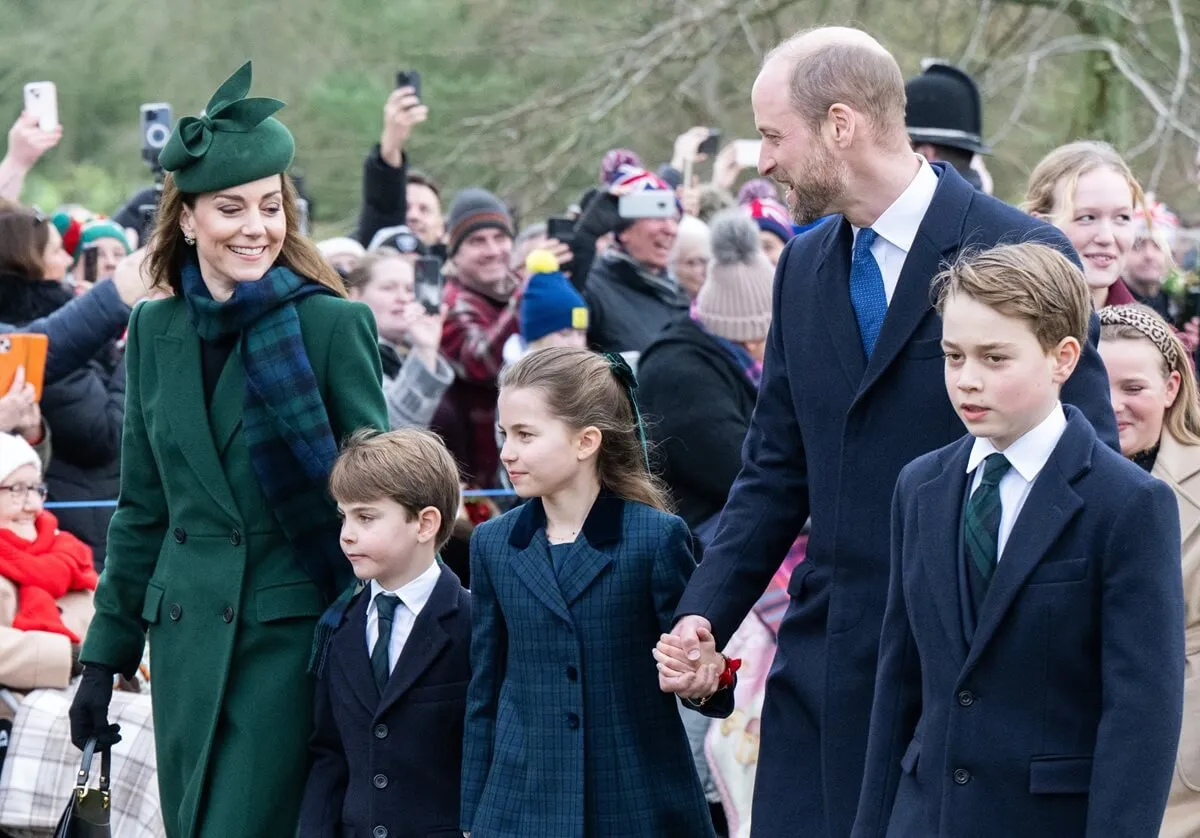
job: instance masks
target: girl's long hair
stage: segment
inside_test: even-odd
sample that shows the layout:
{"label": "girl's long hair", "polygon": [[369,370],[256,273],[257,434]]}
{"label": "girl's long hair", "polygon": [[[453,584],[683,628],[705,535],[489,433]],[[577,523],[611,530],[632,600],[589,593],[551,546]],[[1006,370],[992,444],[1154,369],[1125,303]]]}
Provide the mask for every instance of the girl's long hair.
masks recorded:
{"label": "girl's long hair", "polygon": [[597,462],[599,480],[602,488],[628,501],[639,502],[663,511],[670,511],[668,495],[661,481],[648,470],[640,431],[629,393],[616,376],[606,358],[588,350],[557,347],[533,352],[505,370],[500,379],[500,388],[532,388],[542,393],[551,412],[570,427],[577,429],[595,427],[601,431],[601,442]]}

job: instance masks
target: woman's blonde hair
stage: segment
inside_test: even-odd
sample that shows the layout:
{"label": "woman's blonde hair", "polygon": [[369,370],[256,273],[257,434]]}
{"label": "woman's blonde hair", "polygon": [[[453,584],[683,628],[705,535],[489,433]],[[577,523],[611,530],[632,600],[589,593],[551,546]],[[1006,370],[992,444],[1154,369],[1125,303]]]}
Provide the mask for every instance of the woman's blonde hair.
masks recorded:
{"label": "woman's blonde hair", "polygon": [[[184,241],[180,223],[183,207],[194,208],[197,195],[180,192],[169,172],[165,177],[159,203],[153,237],[148,244],[147,263],[152,288],[167,290],[176,295],[182,295],[181,272],[183,261],[189,247]],[[282,191],[282,202],[287,229],[277,263],[290,269],[297,274],[320,284],[345,297],[346,291],[340,276],[324,259],[315,245],[301,233],[296,191],[289,177],[281,173]]]}
{"label": "woman's blonde hair", "polygon": [[602,487],[625,500],[639,502],[664,511],[669,510],[668,495],[661,481],[649,471],[643,440],[631,394],[617,377],[607,359],[589,350],[557,347],[540,350],[529,354],[503,372],[499,383],[500,389],[530,388],[541,391],[551,412],[570,427],[577,429],[595,427],[602,433],[597,463],[599,480]]}
{"label": "woman's blonde hair", "polygon": [[[1044,216],[1057,226],[1067,221],[1074,210],[1073,199],[1080,177],[1094,170],[1108,168],[1125,177],[1130,187],[1133,207],[1146,210],[1143,191],[1126,162],[1110,144],[1097,141],[1078,141],[1061,146],[1052,151],[1039,162],[1030,176],[1021,209],[1027,213]],[[1061,206],[1057,201],[1060,188],[1065,200]]]}
{"label": "woman's blonde hair", "polygon": [[1161,359],[1161,372],[1165,380],[1173,372],[1179,373],[1180,387],[1174,403],[1167,409],[1164,419],[1164,428],[1179,442],[1186,445],[1200,445],[1200,394],[1186,347],[1172,328],[1157,312],[1147,306],[1135,304],[1103,308],[1099,313],[1101,320],[1101,340],[1138,340],[1149,344],[1157,350]]}

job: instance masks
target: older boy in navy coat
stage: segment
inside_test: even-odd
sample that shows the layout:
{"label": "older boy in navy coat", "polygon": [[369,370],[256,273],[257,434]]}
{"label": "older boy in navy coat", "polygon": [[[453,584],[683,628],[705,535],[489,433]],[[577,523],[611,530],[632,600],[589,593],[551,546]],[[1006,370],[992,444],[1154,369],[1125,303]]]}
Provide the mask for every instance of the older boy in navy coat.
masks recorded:
{"label": "older boy in navy coat", "polygon": [[863,785],[853,836],[1012,838],[1115,838],[1157,835],[1170,786],[1181,718],[1184,658],[1179,522],[1171,490],[1104,445],[1079,411],[1059,403],[1059,391],[1078,361],[1091,307],[1083,276],[1063,256],[1041,244],[1003,246],[963,260],[947,271],[940,294],[947,392],[971,435],[916,460],[901,472],[893,505],[891,578],[883,626]]}
{"label": "older boy in navy coat", "polygon": [[470,598],[455,575],[436,560],[436,551],[448,540],[460,502],[459,475],[453,458],[438,438],[424,431],[405,429],[382,434],[360,433],[350,439],[333,469],[329,486],[343,516],[342,545],[365,589],[351,602],[340,626],[333,633],[318,681],[315,732],[311,742],[315,760],[307,783],[299,833],[300,838],[457,838],[466,689],[470,675]]}

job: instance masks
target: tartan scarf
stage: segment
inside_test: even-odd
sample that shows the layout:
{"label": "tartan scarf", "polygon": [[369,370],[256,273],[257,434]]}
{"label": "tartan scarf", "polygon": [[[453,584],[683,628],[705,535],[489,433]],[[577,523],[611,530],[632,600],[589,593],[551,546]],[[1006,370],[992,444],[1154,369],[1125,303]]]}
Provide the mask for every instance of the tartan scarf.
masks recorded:
{"label": "tartan scarf", "polygon": [[295,302],[309,294],[334,292],[276,264],[258,281],[236,283],[232,297],[224,303],[215,302],[205,285],[194,256],[183,264],[181,280],[189,318],[201,338],[210,341],[241,333],[240,356],[247,376],[243,420],[253,468],[267,501],[302,566],[328,602],[334,601],[352,579],[352,571],[342,552],[338,538],[339,528],[327,490],[328,479],[338,451],[327,413],[303,341]]}

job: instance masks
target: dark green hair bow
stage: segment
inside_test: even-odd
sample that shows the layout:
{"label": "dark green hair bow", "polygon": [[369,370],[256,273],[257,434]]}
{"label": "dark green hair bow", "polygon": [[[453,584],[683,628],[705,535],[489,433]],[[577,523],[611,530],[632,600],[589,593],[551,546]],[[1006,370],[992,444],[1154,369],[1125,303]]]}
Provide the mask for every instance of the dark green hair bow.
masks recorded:
{"label": "dark green hair bow", "polygon": [[294,139],[288,129],[272,115],[286,105],[280,100],[264,97],[248,98],[252,76],[252,62],[247,62],[221,85],[211,98],[203,115],[180,118],[158,159],[165,171],[171,172],[177,187],[185,193],[205,193],[227,188],[285,172],[291,165],[295,151]]}
{"label": "dark green hair bow", "polygon": [[648,471],[650,467],[648,445],[644,423],[637,400],[638,383],[634,372],[626,360],[619,352],[606,352],[604,356],[613,375],[622,386],[629,398],[646,464]]}

